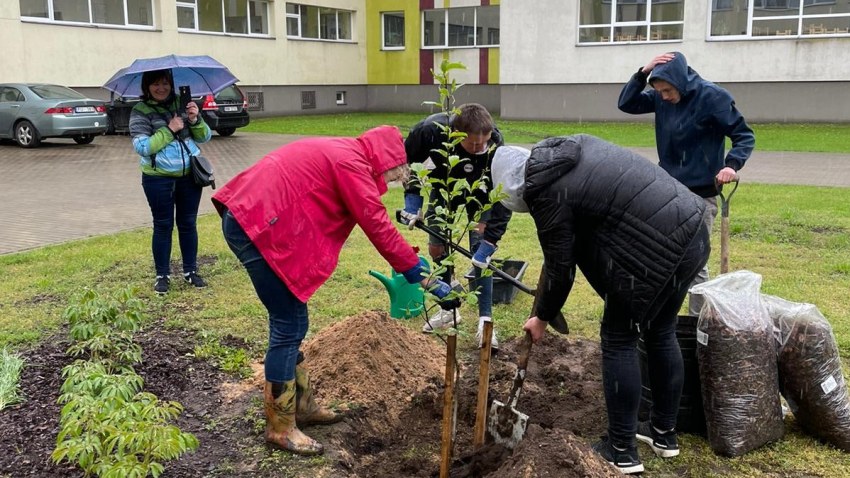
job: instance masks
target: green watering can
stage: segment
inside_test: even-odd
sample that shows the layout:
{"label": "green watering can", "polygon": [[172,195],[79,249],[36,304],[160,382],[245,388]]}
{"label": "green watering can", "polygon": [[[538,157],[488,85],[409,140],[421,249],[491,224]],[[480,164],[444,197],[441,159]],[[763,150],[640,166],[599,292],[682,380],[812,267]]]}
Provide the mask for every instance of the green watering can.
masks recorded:
{"label": "green watering can", "polygon": [[403,275],[393,270],[390,278],[374,270],[369,270],[369,274],[378,279],[386,288],[390,296],[390,317],[397,319],[408,319],[422,314],[424,307],[424,292],[419,284],[409,284]]}

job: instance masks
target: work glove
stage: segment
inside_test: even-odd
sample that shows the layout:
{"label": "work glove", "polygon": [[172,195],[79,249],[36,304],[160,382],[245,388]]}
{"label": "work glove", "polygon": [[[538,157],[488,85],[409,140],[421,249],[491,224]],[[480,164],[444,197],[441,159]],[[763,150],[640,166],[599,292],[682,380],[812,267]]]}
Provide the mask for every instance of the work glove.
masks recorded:
{"label": "work glove", "polygon": [[419,262],[412,268],[402,273],[403,276],[408,283],[413,284],[420,283],[430,272],[430,266],[427,260],[423,257],[419,255]]}
{"label": "work glove", "polygon": [[444,310],[452,310],[460,307],[461,301],[459,297],[455,297],[450,299],[445,298],[453,291],[463,292],[462,286],[458,283],[455,283],[453,287],[441,280],[435,279],[428,285],[428,291],[436,296],[438,305]]}
{"label": "work glove", "polygon": [[476,250],[471,259],[471,262],[476,266],[482,269],[486,269],[491,261],[493,255],[497,249],[497,246],[485,240],[481,240]]}
{"label": "work glove", "polygon": [[409,229],[413,229],[417,221],[421,220],[421,211],[424,201],[421,195],[417,194],[407,193],[404,196],[404,209],[400,211],[397,217],[402,224],[407,225]]}

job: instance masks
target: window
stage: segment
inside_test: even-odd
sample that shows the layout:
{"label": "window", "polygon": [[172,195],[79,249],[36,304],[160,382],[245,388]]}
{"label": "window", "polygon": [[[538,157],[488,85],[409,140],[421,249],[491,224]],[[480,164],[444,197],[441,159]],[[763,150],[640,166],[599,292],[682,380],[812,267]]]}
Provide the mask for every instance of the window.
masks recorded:
{"label": "window", "polygon": [[248,111],[264,111],[264,96],[263,92],[246,92],[246,96],[248,105]]}
{"label": "window", "polygon": [[301,91],[301,109],[316,109],[316,91]]}
{"label": "window", "polygon": [[346,92],[344,91],[337,91],[336,94],[336,104],[339,105],[346,105]]}
{"label": "window", "polygon": [[579,43],[624,43],[681,40],[683,35],[684,13],[684,0],[579,0]]}
{"label": "window", "polygon": [[20,91],[12,87],[0,87],[0,102],[5,102],[16,103],[25,101],[25,97],[23,95]]}
{"label": "window", "polygon": [[730,0],[723,2],[715,0],[712,4],[710,31],[710,37],[717,39],[730,38],[734,39],[747,38],[793,38],[823,36],[850,36],[850,0],[752,0],[752,6],[749,0]]}
{"label": "window", "polygon": [[264,0],[176,0],[178,28],[181,31],[192,31],[210,33],[223,33],[237,35],[251,35],[268,36],[269,32],[268,11],[268,2]]}
{"label": "window", "polygon": [[499,6],[482,6],[480,7],[468,7],[427,10],[423,11],[422,45],[426,48],[451,48],[499,46]]}
{"label": "window", "polygon": [[19,0],[22,19],[38,19],[55,22],[103,25],[123,27],[153,27],[152,0]]}
{"label": "window", "polygon": [[352,41],[353,11],[307,5],[286,3],[286,14],[287,36],[291,38],[310,39],[334,41]]}
{"label": "window", "polygon": [[382,24],[382,41],[383,49],[403,49],[405,45],[404,40],[405,31],[404,16],[404,12],[386,12],[381,14]]}

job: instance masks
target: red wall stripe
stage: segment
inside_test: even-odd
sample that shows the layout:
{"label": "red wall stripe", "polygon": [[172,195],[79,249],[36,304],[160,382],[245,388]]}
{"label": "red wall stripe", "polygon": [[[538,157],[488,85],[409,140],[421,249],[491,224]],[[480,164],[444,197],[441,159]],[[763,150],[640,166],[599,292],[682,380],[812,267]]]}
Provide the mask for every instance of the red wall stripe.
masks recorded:
{"label": "red wall stripe", "polygon": [[433,0],[420,0],[419,5],[420,3],[420,10],[425,10],[434,9],[434,5],[435,1]]}
{"label": "red wall stripe", "polygon": [[479,51],[479,84],[484,85],[489,83],[489,48],[480,48]]}
{"label": "red wall stripe", "polygon": [[490,0],[481,0],[481,5],[484,6],[489,6],[490,4]]}
{"label": "red wall stripe", "polygon": [[421,49],[420,52],[419,68],[420,78],[420,84],[425,85],[434,84],[434,80],[431,71],[434,65],[434,50]]}

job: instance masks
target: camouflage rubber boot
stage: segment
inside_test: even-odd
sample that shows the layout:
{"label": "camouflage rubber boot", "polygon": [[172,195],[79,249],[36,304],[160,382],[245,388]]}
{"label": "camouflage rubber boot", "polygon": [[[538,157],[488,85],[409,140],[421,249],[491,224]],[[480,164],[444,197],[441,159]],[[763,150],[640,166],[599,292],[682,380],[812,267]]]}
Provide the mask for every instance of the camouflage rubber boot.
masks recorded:
{"label": "camouflage rubber boot", "polygon": [[[276,385],[266,381],[264,391],[264,406],[267,419],[267,425],[265,433],[265,439],[271,446],[300,455],[309,456],[323,453],[323,446],[319,443],[301,432],[296,425],[296,390],[295,379]],[[277,386],[283,388],[276,398]]]}
{"label": "camouflage rubber boot", "polygon": [[298,365],[296,368],[296,394],[297,398],[296,413],[297,422],[303,427],[318,424],[330,424],[339,422],[344,418],[344,414],[336,412],[330,409],[321,406],[316,402],[312,388],[310,384],[309,374],[305,367]]}

